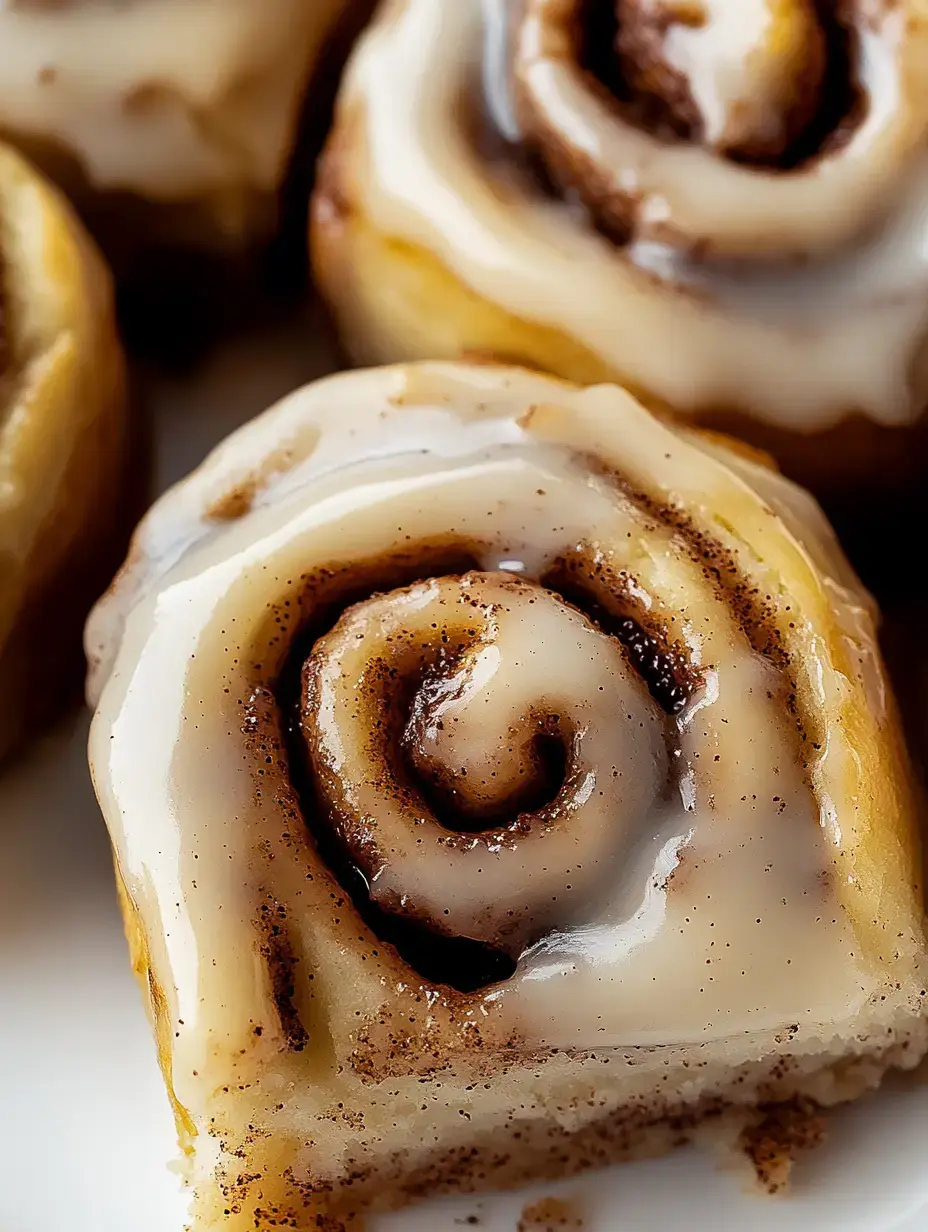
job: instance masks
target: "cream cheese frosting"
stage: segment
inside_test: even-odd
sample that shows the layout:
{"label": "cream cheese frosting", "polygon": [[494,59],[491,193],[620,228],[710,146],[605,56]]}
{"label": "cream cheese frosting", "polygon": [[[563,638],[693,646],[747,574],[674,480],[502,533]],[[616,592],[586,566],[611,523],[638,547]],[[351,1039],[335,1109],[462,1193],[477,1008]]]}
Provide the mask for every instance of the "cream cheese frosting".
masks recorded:
{"label": "cream cheese frosting", "polygon": [[[300,914],[319,877],[317,841],[359,870],[379,912],[511,953],[512,975],[464,995],[462,1019],[530,1049],[694,1045],[781,1030],[790,1041],[827,1037],[878,1002],[885,980],[872,928],[892,927],[892,890],[913,874],[888,862],[875,889],[863,851],[875,832],[870,753],[842,716],[863,709],[878,732],[886,707],[869,606],[811,501],[774,473],[668,429],[612,386],[580,390],[518,370],[434,364],[336,376],[296,393],[233,436],[144,519],[131,559],[88,625],[93,775],[127,893],[144,925],[151,964],[170,1007],[172,1072],[182,1105],[245,1049],[272,1048],[284,1025],[255,1043],[251,1027],[277,1016],[266,966],[256,957],[262,904],[280,904],[300,954],[317,950],[313,917]],[[342,576],[366,579],[374,562],[389,563],[305,651],[298,740],[282,752],[281,683],[304,624]],[[376,1011],[378,988],[422,984],[381,950],[363,951],[363,977],[329,994],[347,1015]],[[506,803],[538,769],[540,731],[561,749],[547,796],[513,816]],[[470,559],[464,574],[415,564],[424,549]],[[293,775],[306,745],[314,786],[295,803]],[[917,946],[910,919],[894,943],[899,954]],[[614,601],[628,626],[608,623]]]}
{"label": "cream cheese frosting", "polygon": [[128,4],[85,1],[63,5],[0,4],[0,126],[8,135],[57,147],[76,158],[90,186],[97,191],[126,191],[157,201],[185,201],[228,191],[275,189],[283,176],[310,63],[336,17],[347,7],[343,0],[137,0]]}
{"label": "cream cheese frosting", "polygon": [[[468,288],[515,317],[566,333],[635,387],[684,412],[741,409],[770,425],[800,431],[825,430],[855,410],[881,425],[909,425],[922,414],[924,397],[919,384],[928,320],[928,166],[924,157],[926,50],[916,4],[870,6],[839,31],[857,99],[813,158],[788,169],[733,161],[712,148],[742,96],[750,51],[765,55],[765,3],[742,6],[733,25],[725,3],[707,5],[698,29],[676,29],[663,50],[672,70],[685,70],[705,130],[701,140],[660,137],[622,115],[572,62],[573,47],[557,22],[575,6],[567,0],[534,0],[517,13],[497,0],[404,0],[386,4],[353,58],[342,93],[338,169],[343,197],[385,236],[429,251]],[[562,200],[531,181],[514,150],[528,134],[592,171],[595,194],[633,203],[630,233],[619,244],[602,233],[569,191]],[[488,109],[504,144],[489,155],[475,138],[473,114]],[[768,57],[770,91],[783,88]]]}

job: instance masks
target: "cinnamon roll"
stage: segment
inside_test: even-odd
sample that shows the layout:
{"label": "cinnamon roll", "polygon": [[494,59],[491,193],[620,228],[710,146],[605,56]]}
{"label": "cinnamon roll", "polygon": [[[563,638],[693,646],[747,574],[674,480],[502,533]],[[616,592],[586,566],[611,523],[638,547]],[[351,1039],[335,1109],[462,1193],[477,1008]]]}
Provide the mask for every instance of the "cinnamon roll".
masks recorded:
{"label": "cinnamon roll", "polygon": [[155,243],[224,253],[235,252],[270,233],[275,223],[279,193],[295,141],[307,79],[333,30],[352,6],[353,0],[171,0],[8,0],[0,6],[0,131],[23,148],[77,200],[120,265],[134,258],[137,248]]}
{"label": "cinnamon roll", "polygon": [[928,21],[922,0],[477,0],[388,0],[351,61],[312,211],[315,269],[352,355],[362,361],[458,356],[467,352],[512,358],[581,383],[618,379],[650,404],[732,432],[775,454],[788,471],[826,494],[863,479],[888,485],[924,472],[928,459],[928,160]]}
{"label": "cinnamon roll", "polygon": [[802,490],[718,438],[665,426],[618,387],[579,388],[515,368],[434,363],[337,375],[300,390],[236,433],[146,515],[126,566],[87,624],[92,776],[112,836],[134,966],[148,1001],[193,1189],[196,1229],[336,1228],[361,1204],[400,1205],[427,1194],[550,1176],[679,1142],[707,1115],[745,1124],[787,1100],[826,1105],[851,1097],[925,1052],[926,949],[910,774],[875,641],[872,610],[816,505]]}
{"label": "cinnamon roll", "polygon": [[0,144],[0,757],[7,753],[78,683],[82,664],[81,631],[86,614],[114,569],[125,446],[123,359],[113,320],[110,279],[93,245],[64,200],[18,154]]}

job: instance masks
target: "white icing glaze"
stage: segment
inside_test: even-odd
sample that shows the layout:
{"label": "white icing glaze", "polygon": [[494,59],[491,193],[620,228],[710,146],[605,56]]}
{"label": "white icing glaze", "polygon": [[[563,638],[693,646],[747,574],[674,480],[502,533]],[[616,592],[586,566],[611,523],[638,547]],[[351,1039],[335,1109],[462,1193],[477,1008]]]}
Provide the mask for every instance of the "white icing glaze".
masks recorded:
{"label": "white icing glaze", "polygon": [[[924,391],[911,388],[911,366],[928,330],[928,164],[918,155],[900,172],[898,143],[876,141],[877,132],[911,131],[920,118],[901,104],[896,72],[891,40],[863,37],[873,106],[848,149],[800,176],[740,172],[720,198],[715,177],[727,169],[711,152],[682,145],[662,148],[640,137],[642,166],[677,178],[689,209],[701,211],[707,224],[721,212],[758,242],[771,238],[788,215],[802,228],[815,224],[822,240],[858,226],[866,192],[895,199],[891,221],[850,250],[805,267],[745,269],[689,261],[673,250],[642,238],[629,254],[594,232],[574,210],[493,174],[460,125],[460,99],[478,82],[487,22],[480,1],[404,0],[387,4],[355,53],[343,90],[341,113],[351,125],[353,152],[347,183],[349,196],[382,233],[429,249],[469,288],[518,317],[561,331],[581,343],[631,383],[685,412],[738,407],[769,423],[801,431],[826,429],[854,408],[883,424],[907,425],[922,413]],[[558,125],[591,154],[616,167],[637,139],[630,126],[603,126],[595,103],[569,74],[538,84]],[[659,230],[669,217],[656,190],[643,213]],[[505,99],[496,99],[495,112],[514,123]],[[633,169],[625,191],[640,191],[644,184]],[[617,139],[623,144],[618,154],[600,145]],[[852,186],[862,174],[867,186],[864,197]],[[539,60],[539,75],[555,71]],[[873,169],[884,158],[884,175]]]}
{"label": "white icing glaze", "polygon": [[[290,926],[312,954],[312,920],[299,918],[309,856],[262,857],[272,835],[295,825],[243,736],[243,715],[258,659],[272,675],[287,650],[273,616],[296,597],[308,570],[375,558],[450,534],[483,543],[481,568],[507,568],[527,580],[576,544],[632,577],[636,602],[679,639],[702,681],[670,728],[674,767],[668,792],[614,838],[621,852],[566,911],[556,932],[523,956],[515,977],[478,998],[468,1015],[502,1017],[531,1043],[564,1046],[693,1043],[782,1026],[816,1038],[852,1019],[879,986],[880,973],[862,958],[845,911],[824,877],[836,852],[871,822],[848,793],[855,750],[833,713],[861,683],[834,668],[828,630],[834,621],[865,659],[875,640],[865,598],[838,557],[815,518],[801,525],[807,548],[771,510],[780,503],[800,522],[803,504],[787,481],[770,474],[764,500],[721,457],[668,430],[614,387],[579,390],[517,370],[426,365],[337,376],[298,392],[230,438],[193,476],[162,499],[142,524],[133,558],[89,622],[90,695],[97,704],[90,745],[94,781],[130,897],[138,911],[177,1033],[171,1042],[175,1086],[183,1103],[189,1073],[222,1074],[215,1061],[254,1046],[251,1025],[273,1016],[263,966],[255,959],[258,908],[268,898],[289,907]],[[518,705],[551,688],[568,693],[575,716],[594,715],[597,772],[646,753],[651,737],[629,732],[628,721],[644,723],[650,701],[627,692],[625,664],[585,666],[585,627],[555,600],[533,615],[516,604],[494,646],[498,655],[484,682],[488,708],[470,714],[460,757],[476,766],[480,733],[497,745]],[[587,469],[582,456],[591,452],[660,505],[681,508],[720,542],[790,617],[784,633],[796,673],[828,731],[823,747],[806,750],[810,779],[804,778],[778,672],[751,648],[736,613],[679,539],[675,527]],[[440,871],[428,860],[421,868],[387,868],[393,889],[441,903]],[[251,511],[225,522],[204,515],[224,494],[257,475],[261,478]],[[448,888],[449,902],[467,916],[481,888],[464,881]],[[349,982],[327,993],[339,1003],[363,994]],[[432,755],[450,760],[454,745],[433,733]]]}
{"label": "white icing glaze", "polygon": [[59,145],[77,157],[90,184],[100,190],[126,190],[158,200],[185,200],[230,189],[273,190],[282,178],[309,65],[331,23],[345,7],[345,0],[148,0],[131,4],[73,3],[60,8],[11,11],[0,5],[0,128],[16,137],[41,139]]}

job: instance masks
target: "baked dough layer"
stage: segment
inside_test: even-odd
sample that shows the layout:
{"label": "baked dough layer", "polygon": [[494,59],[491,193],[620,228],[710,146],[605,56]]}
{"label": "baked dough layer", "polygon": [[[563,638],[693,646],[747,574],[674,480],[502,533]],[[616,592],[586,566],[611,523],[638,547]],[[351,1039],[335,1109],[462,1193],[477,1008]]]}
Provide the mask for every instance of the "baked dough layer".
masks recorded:
{"label": "baked dough layer", "polygon": [[0,374],[0,698],[0,755],[7,753],[57,704],[72,695],[81,665],[80,632],[86,612],[110,579],[126,528],[120,521],[127,446],[124,361],[115,326],[109,275],[93,244],[63,198],[19,155],[0,145],[0,272],[4,360]]}

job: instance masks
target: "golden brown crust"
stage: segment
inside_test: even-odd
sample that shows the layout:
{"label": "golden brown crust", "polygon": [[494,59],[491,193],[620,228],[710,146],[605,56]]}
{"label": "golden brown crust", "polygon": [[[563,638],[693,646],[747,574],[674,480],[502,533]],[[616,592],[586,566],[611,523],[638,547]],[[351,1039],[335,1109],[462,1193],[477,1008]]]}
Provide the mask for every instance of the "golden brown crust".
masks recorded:
{"label": "golden brown crust", "polygon": [[310,241],[314,278],[334,313],[342,343],[351,359],[358,364],[377,363],[388,353],[399,361],[430,358],[455,359],[476,354],[497,359],[502,358],[539,371],[551,372],[582,385],[612,379],[600,359],[565,335],[511,316],[458,281],[430,253],[383,234],[351,206],[347,177],[347,149],[336,139],[323,156],[311,214]]}
{"label": "golden brown crust", "polygon": [[105,585],[124,542],[122,517],[127,449],[124,363],[114,321],[109,277],[92,244],[62,199],[19,156],[0,148],[0,238],[6,294],[6,330],[10,356],[3,382],[0,416],[0,462],[13,495],[0,514],[0,535],[9,548],[0,563],[4,575],[0,611],[0,695],[16,704],[4,704],[0,724],[0,754],[7,752],[64,698],[73,696],[81,672],[80,633],[87,609]]}

